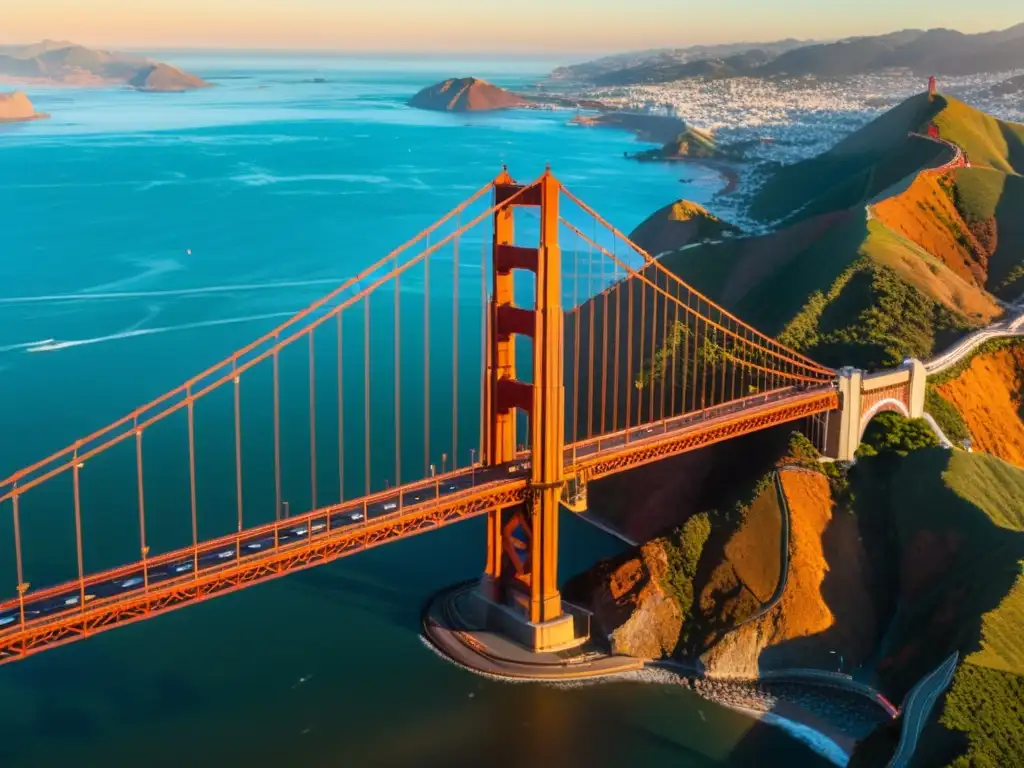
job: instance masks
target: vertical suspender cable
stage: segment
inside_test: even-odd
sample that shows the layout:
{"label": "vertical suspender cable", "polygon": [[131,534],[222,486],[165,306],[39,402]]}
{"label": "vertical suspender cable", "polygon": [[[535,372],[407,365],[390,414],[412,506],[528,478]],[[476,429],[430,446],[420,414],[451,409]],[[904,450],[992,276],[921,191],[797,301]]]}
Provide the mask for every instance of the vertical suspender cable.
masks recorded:
{"label": "vertical suspender cable", "polygon": [[428,235],[426,245],[427,254],[424,258],[424,302],[423,307],[424,315],[423,319],[424,359],[424,468],[425,476],[429,474],[430,454],[430,381],[431,377],[430,360],[430,268],[429,237]]}
{"label": "vertical suspender cable", "polygon": [[138,426],[138,417],[136,416],[133,423],[136,439],[136,463],[140,543],[140,550],[143,562],[144,589],[148,591],[148,567],[147,562],[148,548],[146,541],[145,508],[144,497],[143,474],[142,433]]}
{"label": "vertical suspender cable", "polygon": [[193,551],[193,572],[194,578],[198,578],[198,534],[197,511],[196,474],[194,416],[194,401],[192,395],[191,383],[186,387],[188,430],[189,456],[189,471],[190,493],[192,539]]}
{"label": "vertical suspender cable", "polygon": [[13,521],[15,545],[16,565],[20,611],[20,623],[23,630],[25,625],[24,595],[28,587],[24,580],[22,551],[20,525],[19,502],[19,497],[16,492],[17,487],[16,482],[14,488],[15,492],[12,497],[13,511]]}
{"label": "vertical suspender cable", "polygon": [[[636,282],[641,295],[640,336],[640,343],[637,361],[638,363],[637,374],[638,378],[644,369],[644,358],[646,346],[646,286],[642,280],[637,279]],[[636,425],[638,426],[643,423],[642,412],[642,389],[637,389],[637,400]],[[642,275],[645,270],[642,267],[638,274]]]}
{"label": "vertical suspender cable", "polygon": [[[242,457],[241,440],[240,407],[240,376],[237,372],[237,359],[232,359],[232,365],[235,372],[234,381],[234,410],[235,444],[236,492],[237,500],[237,523],[238,535],[244,529],[243,518],[242,471],[241,455]],[[236,539],[236,557],[240,559],[240,535]]]}
{"label": "vertical suspender cable", "polygon": [[615,328],[616,342],[614,346],[613,385],[613,419],[612,432],[618,432],[618,414],[620,382],[621,334],[622,329],[621,318],[621,296],[622,290],[625,285],[625,281],[619,282],[618,277],[618,265],[615,261],[613,271],[616,275],[615,286]]}
{"label": "vertical suspender cable", "polygon": [[[489,351],[487,281],[487,243],[486,238],[481,238],[481,374],[480,381],[485,379],[489,361]],[[481,413],[479,443],[479,460],[482,465],[486,454],[486,431],[485,427],[488,417],[486,410],[486,399],[481,388]],[[490,386],[488,381],[484,386]]]}
{"label": "vertical suspender cable", "polygon": [[[670,339],[668,319],[669,300],[667,296],[662,299],[663,307],[662,330],[662,341],[659,349],[661,356],[660,368],[661,372],[660,393],[659,419],[663,420],[667,417],[666,408],[666,368],[668,364],[669,351],[668,346],[675,338]],[[671,285],[666,275],[666,284],[665,289],[667,294],[671,295]],[[671,348],[674,352],[674,343]]]}
{"label": "vertical suspender cable", "polygon": [[697,398],[698,376],[698,366],[700,354],[699,344],[700,330],[700,300],[698,297],[694,311],[694,331],[693,335],[694,343],[692,359],[691,403],[691,411],[696,410]]}
{"label": "vertical suspender cable", "polygon": [[336,315],[337,347],[336,354],[337,376],[338,439],[338,463],[339,485],[339,503],[344,501],[345,495],[344,446],[344,397],[343,374],[343,325],[342,312],[340,308]]}
{"label": "vertical suspender cable", "polygon": [[631,394],[633,386],[632,369],[633,325],[633,292],[634,282],[627,273],[624,283],[628,292],[627,297],[627,348],[625,377],[626,399],[625,427],[626,431],[625,440],[629,443],[629,435],[631,411]]}
{"label": "vertical suspender cable", "polygon": [[281,471],[280,434],[280,390],[279,353],[277,347],[279,336],[275,334],[275,345],[273,355],[273,404],[274,438],[274,471],[275,493],[275,519],[280,521],[282,508]]}
{"label": "vertical suspender cable", "polygon": [[[459,245],[461,234],[456,234],[453,241],[453,325],[452,374],[452,471],[458,467],[458,357],[459,328],[458,324],[459,296]],[[456,230],[461,229],[461,212],[456,217]]]}
{"label": "vertical suspender cable", "polygon": [[[600,430],[601,435],[605,432],[605,424],[607,404],[607,362],[609,345],[608,328],[608,304],[609,286],[605,284],[605,268],[607,257],[602,257],[600,261],[600,277],[602,289],[602,322],[601,347],[602,368],[601,379]],[[593,316],[594,306],[591,306],[591,357],[594,357],[594,320]],[[593,239],[596,243],[596,219],[594,225],[595,234]]]}
{"label": "vertical suspender cable", "polygon": [[[657,323],[659,294],[658,290],[658,282],[659,270],[653,268],[654,288],[652,292],[651,325],[652,336],[650,344],[651,370],[649,400],[649,410],[647,416],[647,421],[653,421],[655,417],[655,391],[656,385],[653,366],[658,360],[658,354],[661,350],[658,344]],[[659,365],[663,371],[664,362],[662,359]]]}
{"label": "vertical suspender cable", "polygon": [[676,415],[675,409],[676,397],[676,377],[677,357],[679,342],[686,344],[686,337],[684,334],[681,339],[676,339],[682,330],[679,324],[679,292],[678,285],[676,285],[676,301],[673,302],[673,314],[672,337],[673,344],[671,353],[670,400],[669,415],[672,416]]}
{"label": "vertical suspender cable", "polygon": [[[394,302],[394,397],[395,419],[395,487],[401,487],[401,417],[400,394],[401,389],[400,380],[401,371],[400,364],[401,345],[400,310],[400,276],[396,275],[394,282],[395,297]],[[402,495],[399,490],[399,506],[402,506]]]}
{"label": "vertical suspender cable", "polygon": [[370,429],[370,293],[367,294],[364,300],[364,451],[365,463],[364,486],[364,495],[369,495],[371,487],[371,461],[370,450],[371,446]]}
{"label": "vertical suspender cable", "polygon": [[[587,438],[593,437],[595,416],[594,411],[594,386],[596,359],[595,350],[595,307],[597,299],[594,292],[593,277],[593,267],[594,255],[593,246],[588,243],[588,285],[585,294],[585,300],[587,304],[589,351],[588,403],[586,412],[587,424]],[[574,441],[581,437],[578,431],[574,426]],[[579,379],[579,368],[577,364],[576,378]],[[577,309],[577,323],[580,319],[579,309]],[[579,348],[577,343],[577,360],[579,356]]]}
{"label": "vertical suspender cable", "polygon": [[[572,406],[572,422],[571,439],[573,443],[579,440],[578,419],[581,405],[579,401],[580,335],[580,330],[579,273],[579,249],[573,249],[573,296],[572,300],[573,308],[572,312],[574,337],[573,389]],[[593,360],[591,356],[591,375],[588,385],[592,399],[593,385]],[[588,435],[592,417],[589,410],[587,414],[588,428]],[[588,290],[588,297],[592,291]]]}
{"label": "vertical suspender cable", "polygon": [[76,446],[73,456],[73,489],[76,538],[77,557],[79,584],[79,604],[80,610],[84,611],[86,599],[85,592],[83,548],[82,539],[82,528],[80,494],[80,485],[78,451]]}
{"label": "vertical suspender cable", "polygon": [[316,437],[315,361],[315,330],[310,330],[308,334],[309,374],[309,406],[310,470],[311,492],[311,511],[318,509],[317,498],[317,462]]}

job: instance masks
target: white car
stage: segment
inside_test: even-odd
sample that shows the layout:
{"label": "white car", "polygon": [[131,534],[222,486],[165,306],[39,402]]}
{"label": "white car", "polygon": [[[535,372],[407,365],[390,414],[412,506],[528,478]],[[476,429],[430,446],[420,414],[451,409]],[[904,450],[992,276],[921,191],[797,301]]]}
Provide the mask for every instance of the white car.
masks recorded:
{"label": "white car", "polygon": [[364,519],[364,514],[360,511],[357,511],[350,513],[346,516],[348,520],[355,521],[359,521]]}
{"label": "white car", "polygon": [[383,510],[390,511],[394,510],[398,508],[398,502],[388,502],[384,504]]}

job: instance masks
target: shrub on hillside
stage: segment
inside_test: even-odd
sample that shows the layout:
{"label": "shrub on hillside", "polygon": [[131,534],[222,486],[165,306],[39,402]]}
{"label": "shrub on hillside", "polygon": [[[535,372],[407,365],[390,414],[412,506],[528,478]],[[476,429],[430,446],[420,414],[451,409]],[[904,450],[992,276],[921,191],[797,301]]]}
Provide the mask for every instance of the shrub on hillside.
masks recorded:
{"label": "shrub on hillside", "polygon": [[667,557],[666,588],[677,601],[684,621],[690,616],[694,598],[694,587],[693,582],[702,553],[711,533],[711,523],[707,513],[700,513],[692,517],[665,539],[664,547]]}
{"label": "shrub on hillside", "polygon": [[961,444],[971,436],[967,425],[957,408],[940,394],[930,385],[926,391],[925,408],[949,439],[957,444]]}
{"label": "shrub on hillside", "polygon": [[938,446],[938,439],[932,431],[930,425],[923,419],[908,419],[899,414],[887,412],[875,417],[869,424],[864,434],[861,445],[857,452],[858,457],[878,455],[884,453],[893,453],[904,456],[913,451]]}

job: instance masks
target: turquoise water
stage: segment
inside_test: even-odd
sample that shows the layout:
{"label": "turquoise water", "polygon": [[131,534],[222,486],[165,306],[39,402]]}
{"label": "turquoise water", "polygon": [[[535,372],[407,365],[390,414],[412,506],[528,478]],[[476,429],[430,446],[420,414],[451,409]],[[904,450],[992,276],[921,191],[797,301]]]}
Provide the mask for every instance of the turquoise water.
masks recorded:
{"label": "turquoise water", "polygon": [[[507,166],[517,178],[534,178],[549,162],[559,179],[626,232],[652,211],[680,196],[707,202],[720,185],[716,176],[695,167],[685,188],[672,168],[621,160],[636,145],[630,135],[570,127],[564,111],[458,116],[412,111],[402,104],[418,88],[453,74],[477,74],[509,87],[529,82],[550,68],[546,62],[349,60],[198,56],[174,59],[219,87],[183,95],[149,95],[117,90],[30,89],[29,96],[52,120],[0,128],[0,476],[47,454],[163,392],[269,329],[437,218]],[[650,765],[754,765],[770,754],[780,762],[814,763],[816,758],[781,734],[678,690],[617,683],[569,690],[496,684],[465,673],[436,658],[417,638],[419,607],[433,589],[477,574],[482,564],[483,522],[472,521],[122,629],[0,669],[0,765],[394,765],[608,764],[631,759]],[[86,534],[87,556],[129,559],[138,547],[131,488],[95,489]],[[52,543],[25,544],[29,580],[45,583],[74,569],[72,521],[39,506],[25,521],[26,537],[60,529]],[[183,468],[168,458],[163,476],[147,473],[151,526],[169,541],[184,534],[188,518],[173,518]],[[618,543],[568,515],[563,521],[561,570],[565,577],[618,550]],[[200,444],[226,471],[205,481],[207,492],[224,496],[231,521],[231,443],[201,437]],[[5,508],[0,547],[0,595],[14,593],[9,508]],[[247,478],[247,495],[266,499],[266,476]],[[230,397],[209,417],[230,424]],[[460,301],[471,316],[480,299],[466,294]],[[458,430],[475,435],[476,422],[468,417]],[[297,432],[286,439],[286,449],[307,439]],[[172,451],[157,444],[156,462]]]}

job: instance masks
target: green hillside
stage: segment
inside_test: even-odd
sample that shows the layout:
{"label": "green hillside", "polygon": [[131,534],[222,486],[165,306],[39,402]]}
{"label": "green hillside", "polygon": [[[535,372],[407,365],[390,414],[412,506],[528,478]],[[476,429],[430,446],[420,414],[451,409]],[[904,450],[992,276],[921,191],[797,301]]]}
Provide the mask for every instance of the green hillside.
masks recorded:
{"label": "green hillside", "polygon": [[[807,221],[768,236],[695,247],[663,256],[661,263],[753,325],[825,364],[875,367],[896,364],[908,354],[927,357],[985,319],[983,308],[996,309],[982,291],[968,284],[937,260],[925,258],[913,245],[893,235],[877,222],[867,222],[861,210]],[[952,297],[961,296],[959,308]]]}
{"label": "green hillside", "polygon": [[925,168],[938,166],[950,158],[948,150],[936,143],[909,133],[926,134],[930,122],[937,124],[942,138],[960,145],[974,166],[990,167],[1005,173],[1021,173],[1024,169],[1024,126],[998,120],[951,97],[939,95],[932,99],[926,94],[920,94],[907,100],[854,133],[823,154],[782,168],[763,185],[752,202],[751,215],[764,221],[797,220],[867,202],[877,196],[892,192],[891,188]]}
{"label": "green hillside", "polygon": [[823,154],[782,168],[763,185],[752,202],[751,215],[767,222],[795,217],[806,218],[819,213],[849,207],[865,201],[921,168],[939,164],[948,158],[948,151],[933,142],[907,135],[910,131],[922,131],[942,109],[941,99],[929,100],[926,93],[909,99],[852,134]]}
{"label": "green hillside", "polygon": [[646,219],[630,233],[629,238],[643,249],[655,255],[671,250],[681,248],[691,243],[720,238],[727,234],[739,234],[738,228],[716,217],[699,204],[685,200],[679,200],[657,211]]}
{"label": "green hillside", "polygon": [[[1015,299],[1024,292],[1024,177],[1016,172],[1024,166],[1024,126],[1001,122],[954,99],[923,94],[907,100],[822,155],[781,169],[759,192],[753,206],[764,219],[788,218],[789,223],[767,235],[698,246],[662,255],[662,264],[752,324],[826,364],[877,367],[895,364],[908,355],[928,357],[973,328],[984,326],[1004,314],[997,300]],[[948,148],[907,132],[924,131],[933,120],[943,136],[963,147],[973,167],[955,169],[944,176],[918,174],[951,158]],[[871,201],[871,219],[864,208]]]}
{"label": "green hillside", "polygon": [[[886,579],[898,594],[894,616],[883,639],[875,672],[877,683],[898,702],[920,677],[932,670],[955,649],[962,660],[949,691],[937,705],[915,755],[915,765],[1009,766],[1024,753],[1024,646],[1019,639],[1024,620],[1024,471],[993,457],[931,448],[902,458],[884,457],[864,460],[852,475],[858,506],[872,505],[870,518],[889,529],[872,533],[894,543],[898,555],[890,562]],[[882,739],[869,739],[851,765],[875,764],[865,759]]]}

